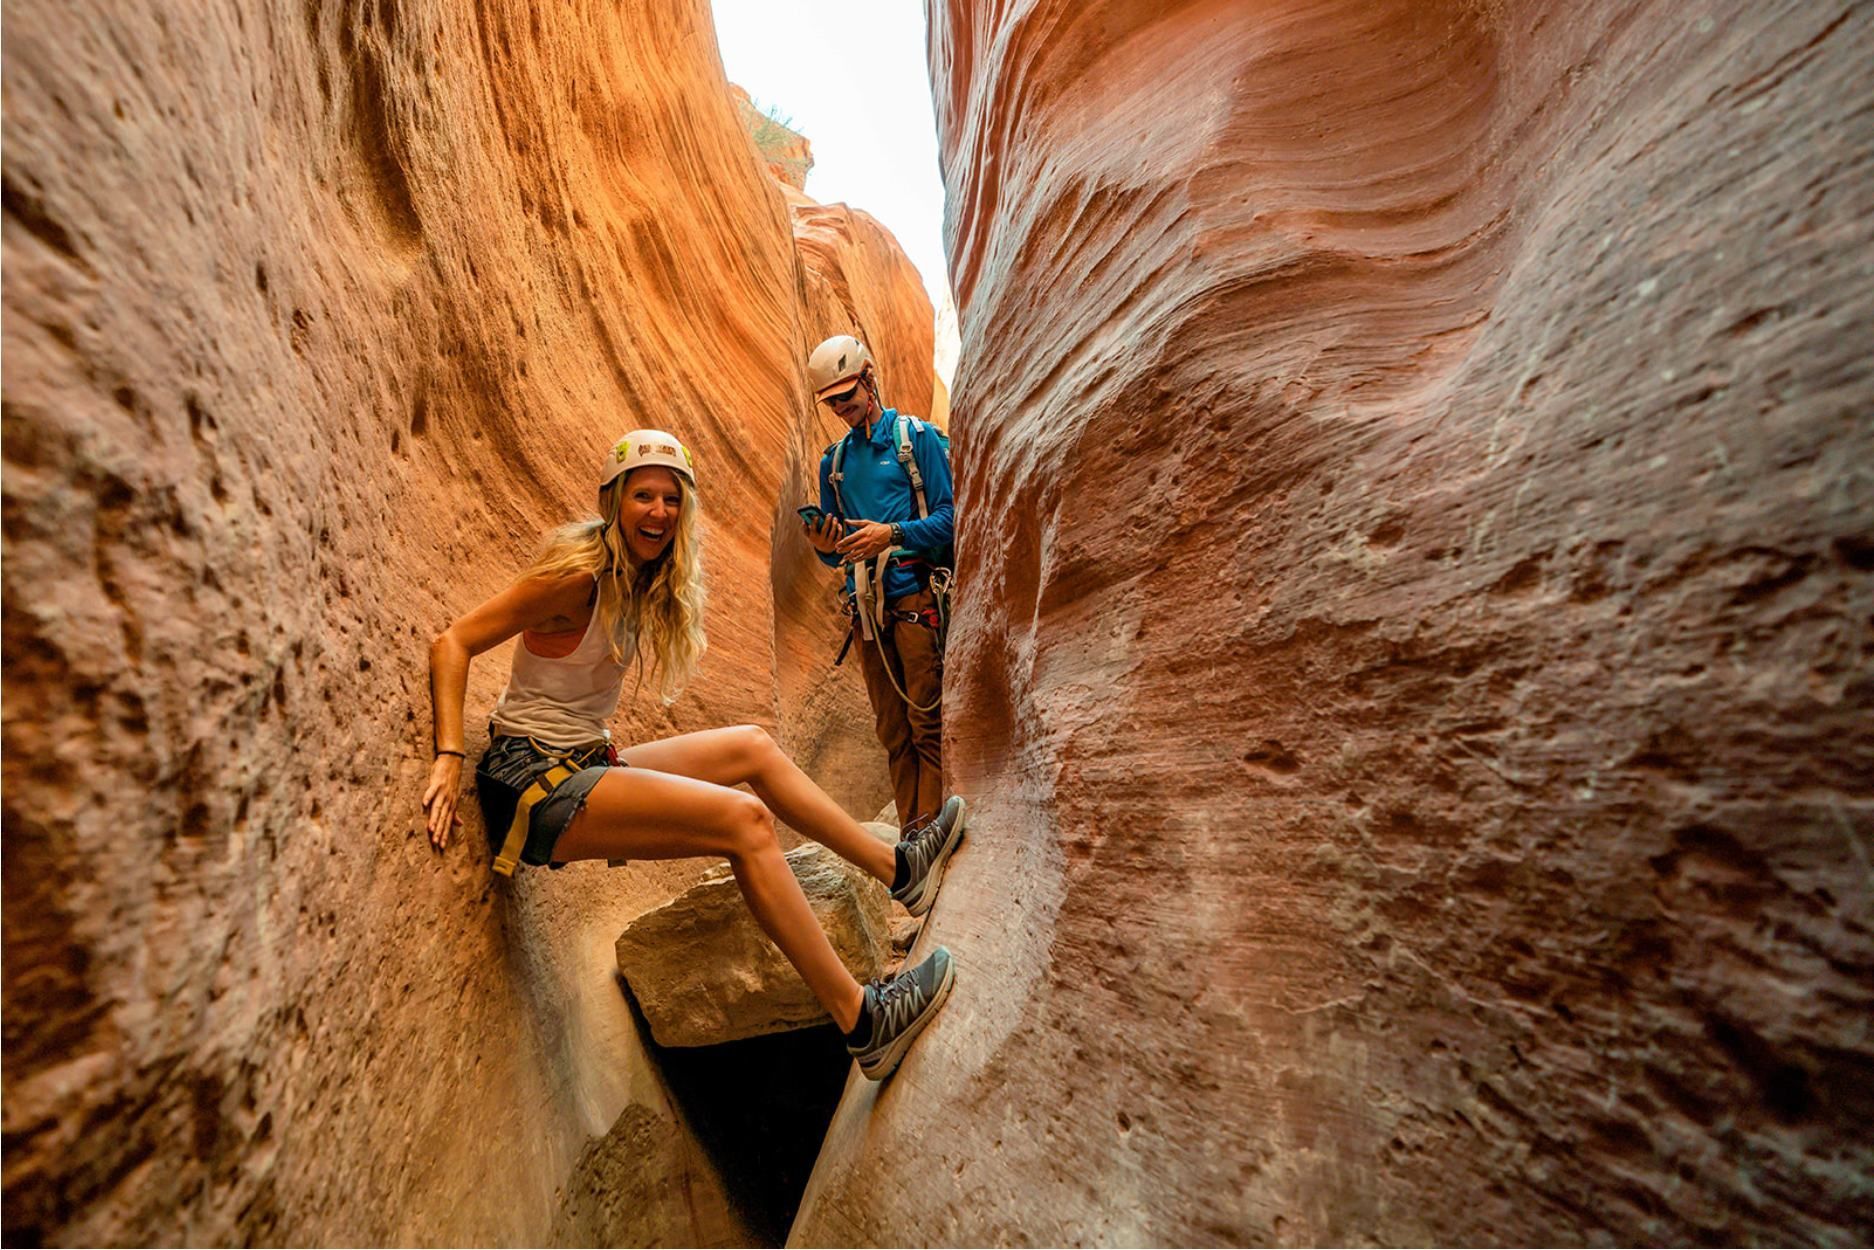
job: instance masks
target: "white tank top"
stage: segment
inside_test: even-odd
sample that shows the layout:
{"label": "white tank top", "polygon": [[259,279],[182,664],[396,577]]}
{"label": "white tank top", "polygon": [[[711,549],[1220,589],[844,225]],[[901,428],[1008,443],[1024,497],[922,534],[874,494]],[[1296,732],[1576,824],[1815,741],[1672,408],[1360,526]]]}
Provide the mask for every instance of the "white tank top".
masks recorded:
{"label": "white tank top", "polygon": [[495,707],[492,719],[494,734],[533,737],[550,746],[571,747],[611,740],[607,721],[617,709],[626,668],[613,660],[605,632],[598,626],[596,605],[590,622],[578,646],[564,658],[538,656],[527,648],[524,636],[516,641],[509,684]]}

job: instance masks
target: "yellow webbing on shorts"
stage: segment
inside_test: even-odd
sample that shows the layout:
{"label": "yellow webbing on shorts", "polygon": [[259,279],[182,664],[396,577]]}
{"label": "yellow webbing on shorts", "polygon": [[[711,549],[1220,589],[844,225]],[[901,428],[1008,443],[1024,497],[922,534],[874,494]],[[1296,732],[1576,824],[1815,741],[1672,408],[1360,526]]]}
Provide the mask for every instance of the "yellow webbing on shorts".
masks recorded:
{"label": "yellow webbing on shorts", "polygon": [[511,877],[519,863],[529,830],[531,813],[534,806],[575,773],[562,760],[543,773],[520,795],[514,816],[501,847],[493,863],[493,872],[505,877]]}

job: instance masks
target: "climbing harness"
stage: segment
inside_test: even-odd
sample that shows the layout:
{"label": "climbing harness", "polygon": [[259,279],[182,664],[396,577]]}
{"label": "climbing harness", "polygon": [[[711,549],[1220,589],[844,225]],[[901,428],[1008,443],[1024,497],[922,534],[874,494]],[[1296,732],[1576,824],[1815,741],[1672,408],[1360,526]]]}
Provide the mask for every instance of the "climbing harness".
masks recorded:
{"label": "climbing harness", "polygon": [[[954,572],[946,559],[948,549],[933,560],[918,552],[903,547],[887,549],[869,562],[853,563],[853,597],[848,606],[859,636],[877,646],[883,666],[894,689],[912,710],[923,712],[934,710],[941,704],[941,694],[927,705],[914,702],[898,679],[883,641],[888,620],[893,618],[927,626],[934,631],[939,666],[947,637],[949,595]],[[947,458],[950,440],[941,430],[907,414],[897,414],[894,425],[896,456],[911,485],[919,519],[928,518],[929,510],[923,477],[912,450],[911,431],[930,428]],[[892,612],[885,601],[886,568],[894,562],[913,571],[932,595],[934,606],[925,612]],[[840,515],[847,515],[841,488],[847,437],[833,443],[829,479]],[[850,631],[835,663],[842,662],[853,635]]]}
{"label": "climbing harness", "polygon": [[954,570],[950,567],[938,565],[931,567],[927,581],[928,587],[933,599],[933,606],[930,612],[934,620],[932,627],[937,631],[939,643],[938,650],[941,657],[948,630],[950,593]]}
{"label": "climbing harness", "polygon": [[[928,568],[927,562],[900,548],[883,552],[871,562],[854,564],[854,594],[843,602],[852,623],[834,665],[841,663],[855,635],[871,641],[878,650],[882,666],[894,689],[911,709],[920,712],[934,711],[941,703],[941,693],[927,705],[914,701],[900,681],[885,647],[885,640],[890,626],[897,623],[914,624],[931,630],[934,635],[935,662],[941,675],[945,621],[938,607],[923,609],[893,609],[885,602],[883,590],[887,564],[893,564],[917,572],[920,566]],[[928,576],[933,583],[939,571],[945,576],[946,588],[949,570],[931,570]]]}
{"label": "climbing harness", "polygon": [[511,877],[519,863],[529,831],[531,814],[535,806],[576,773],[599,764],[614,765],[618,762],[615,748],[608,741],[570,749],[550,747],[529,736],[528,742],[539,754],[552,762],[519,796],[513,818],[493,862],[493,872],[504,877]]}

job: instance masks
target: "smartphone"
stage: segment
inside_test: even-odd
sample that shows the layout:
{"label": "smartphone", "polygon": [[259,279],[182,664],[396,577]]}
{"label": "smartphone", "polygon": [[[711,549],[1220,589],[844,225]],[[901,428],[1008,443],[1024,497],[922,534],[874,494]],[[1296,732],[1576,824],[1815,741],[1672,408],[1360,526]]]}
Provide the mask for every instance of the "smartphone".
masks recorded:
{"label": "smartphone", "polygon": [[810,527],[816,527],[829,515],[816,505],[807,505],[796,509],[804,524]]}

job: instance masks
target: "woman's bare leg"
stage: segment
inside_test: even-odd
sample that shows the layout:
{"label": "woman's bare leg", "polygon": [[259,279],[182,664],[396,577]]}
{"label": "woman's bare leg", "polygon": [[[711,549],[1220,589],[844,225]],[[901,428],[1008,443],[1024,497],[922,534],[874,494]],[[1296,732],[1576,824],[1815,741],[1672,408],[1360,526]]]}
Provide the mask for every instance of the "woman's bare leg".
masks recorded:
{"label": "woman's bare leg", "polygon": [[838,958],[779,848],[772,816],[762,802],[745,793],[708,782],[637,767],[612,769],[600,780],[553,849],[558,860],[605,858],[660,859],[721,855],[727,859],[751,912],[843,1031],[850,1031],[857,1022],[863,991]]}
{"label": "woman's bare leg", "polygon": [[796,830],[822,844],[890,886],[897,868],[893,848],[868,832],[825,794],[759,726],[744,725],[681,735],[628,748],[620,757],[632,766],[729,786],[747,783],[775,815]]}

